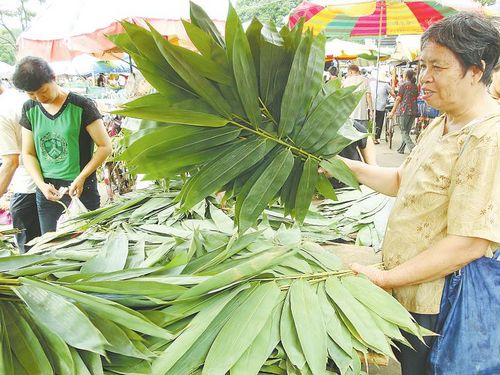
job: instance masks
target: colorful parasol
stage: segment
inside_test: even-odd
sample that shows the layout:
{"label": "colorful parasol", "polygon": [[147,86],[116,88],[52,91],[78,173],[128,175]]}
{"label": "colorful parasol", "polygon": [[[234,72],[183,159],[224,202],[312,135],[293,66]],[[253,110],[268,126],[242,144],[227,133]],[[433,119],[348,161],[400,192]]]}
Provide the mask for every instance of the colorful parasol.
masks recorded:
{"label": "colorful parasol", "polygon": [[346,6],[339,6],[329,5],[309,19],[305,24],[305,28],[311,28],[315,34],[323,32],[330,37],[341,35],[362,36],[420,34],[433,23],[458,11],[454,8],[440,4],[436,1],[383,1],[379,0],[359,3]]}
{"label": "colorful parasol", "polygon": [[323,9],[324,9],[324,6],[307,1],[304,1],[300,4],[290,12],[289,19],[288,23],[290,28],[293,28],[298,21],[302,18],[306,21],[308,20]]}

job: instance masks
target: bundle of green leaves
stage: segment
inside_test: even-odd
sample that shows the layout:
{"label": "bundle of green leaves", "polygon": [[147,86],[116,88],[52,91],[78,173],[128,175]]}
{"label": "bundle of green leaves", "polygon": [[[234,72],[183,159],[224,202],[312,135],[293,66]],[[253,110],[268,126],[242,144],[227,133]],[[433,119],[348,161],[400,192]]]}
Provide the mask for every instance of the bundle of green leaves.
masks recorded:
{"label": "bundle of green leaves", "polygon": [[112,37],[114,43],[130,54],[139,69],[157,92],[125,104],[118,114],[143,119],[140,130],[126,139],[127,150],[120,156],[138,173],[144,173],[148,178],[157,179],[189,172],[189,177],[179,196],[181,208],[186,210],[214,192],[225,191],[236,198],[236,221],[242,234],[252,226],[265,208],[279,199],[289,214],[301,223],[306,215],[314,193],[318,189],[325,197],[334,197],[335,193],[326,177],[317,171],[320,166],[340,180],[352,186],[358,187],[356,179],[344,163],[335,157],[344,147],[366,135],[356,131],[348,118],[363,94],[355,91],[355,87],[341,88],[338,81],[331,81],[324,85],[322,80],[325,37],[302,31],[302,23],[291,30],[284,26],[279,32],[273,24],[262,24],[255,18],[245,32],[236,11],[230,6],[224,38],[201,8],[191,3],[191,22],[183,21],[186,31],[197,52],[172,44],[151,27],[147,30],[131,23],[123,22],[125,33]]}
{"label": "bundle of green leaves", "polygon": [[[227,374],[326,374],[335,371],[341,374],[361,374],[361,358],[376,353],[393,357],[391,345],[396,341],[408,344],[399,330],[408,331],[420,337],[428,333],[416,324],[410,315],[392,296],[363,278],[343,269],[338,257],[313,243],[302,241],[298,228],[273,230],[268,227],[250,230],[244,235],[232,234],[232,221],[214,206],[209,206],[212,218],[205,221],[215,229],[184,230],[167,225],[140,224],[141,232],[126,226],[116,227],[99,241],[93,236],[70,247],[46,249],[38,254],[0,258],[0,373],[7,375],[40,374]],[[145,214],[144,205],[127,212],[134,219]]]}

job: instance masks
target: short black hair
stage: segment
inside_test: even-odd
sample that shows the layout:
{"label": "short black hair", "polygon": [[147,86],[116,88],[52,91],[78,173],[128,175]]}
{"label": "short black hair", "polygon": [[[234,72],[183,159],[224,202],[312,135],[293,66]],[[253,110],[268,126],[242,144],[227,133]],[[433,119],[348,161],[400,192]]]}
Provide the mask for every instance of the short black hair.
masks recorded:
{"label": "short black hair", "polygon": [[413,69],[409,69],[405,71],[405,76],[404,74],[405,79],[414,83],[416,83],[415,75],[415,71]]}
{"label": "short black hair", "polygon": [[[429,42],[433,42],[443,46],[451,50],[458,59],[465,73],[470,67],[475,66],[484,72],[480,81],[487,86],[491,81],[492,72],[500,56],[500,32],[498,28],[498,21],[481,15],[476,12],[460,12],[456,14],[443,19],[435,23],[426,30],[422,36],[421,41],[422,49]],[[483,67],[482,61],[484,61],[485,66]]]}
{"label": "short black hair", "polygon": [[20,60],[16,66],[12,79],[14,86],[18,89],[29,92],[37,91],[41,86],[54,80],[55,80],[55,73],[47,62],[39,57],[27,56]]}
{"label": "short black hair", "polygon": [[328,71],[331,75],[336,76],[338,75],[338,71],[337,67],[333,65],[328,68]]}

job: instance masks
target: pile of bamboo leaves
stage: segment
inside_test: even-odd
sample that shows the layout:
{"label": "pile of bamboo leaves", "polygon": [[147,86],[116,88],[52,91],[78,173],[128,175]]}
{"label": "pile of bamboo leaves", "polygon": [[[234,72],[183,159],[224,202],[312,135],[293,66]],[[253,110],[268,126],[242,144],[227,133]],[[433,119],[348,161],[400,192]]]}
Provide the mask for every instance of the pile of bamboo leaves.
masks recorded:
{"label": "pile of bamboo leaves", "polygon": [[123,22],[125,33],[112,37],[114,43],[131,55],[139,70],[158,92],[124,104],[117,114],[144,119],[139,130],[126,139],[127,150],[121,155],[135,173],[142,173],[151,179],[159,179],[187,173],[188,178],[179,196],[182,209],[187,210],[214,192],[223,191],[236,198],[235,218],[241,234],[252,226],[267,206],[279,199],[286,212],[300,223],[304,220],[316,189],[327,197],[334,197],[334,190],[324,175],[317,173],[320,166],[338,179],[352,186],[358,187],[356,179],[344,163],[335,156],[349,144],[365,136],[355,130],[349,117],[363,93],[354,92],[355,87],[341,88],[338,81],[333,80],[324,85],[323,78],[325,36],[314,37],[310,31],[303,32],[301,23],[290,31],[286,26],[279,30],[272,24],[263,24],[254,19],[245,32],[234,9],[230,6],[224,38],[203,10],[191,3],[190,22],[184,21],[185,30],[197,52],[171,44],[154,29],[147,30],[131,23]]}
{"label": "pile of bamboo leaves", "polygon": [[[400,329],[420,336],[425,333],[397,301],[367,280],[343,269],[338,258],[313,243],[302,241],[298,228],[274,230],[264,228],[241,235],[228,233],[224,228],[192,230],[190,236],[175,231],[161,234],[164,239],[144,238],[118,227],[106,235],[100,247],[94,248],[92,237],[86,240],[88,246],[73,250],[62,248],[48,249],[38,254],[0,258],[0,288],[1,374],[193,374],[325,374],[329,371],[344,374],[360,374],[362,357],[374,352],[392,357],[391,343],[404,341]],[[158,246],[147,249],[156,242]]]}
{"label": "pile of bamboo leaves", "polygon": [[[391,198],[378,193],[364,186],[360,186],[359,190],[345,188],[337,190],[337,200],[328,199],[313,201],[301,227],[303,237],[315,242],[326,244],[345,242],[353,242],[357,245],[373,247],[376,251],[381,249],[391,203]],[[290,225],[293,221],[284,216],[284,212],[278,205],[264,211],[270,224],[275,227],[285,223]]]}

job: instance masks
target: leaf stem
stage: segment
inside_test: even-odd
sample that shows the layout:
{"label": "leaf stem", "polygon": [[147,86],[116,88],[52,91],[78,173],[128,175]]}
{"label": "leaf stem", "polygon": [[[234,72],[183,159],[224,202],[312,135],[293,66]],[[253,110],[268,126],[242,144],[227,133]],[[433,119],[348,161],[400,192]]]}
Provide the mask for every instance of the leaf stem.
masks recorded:
{"label": "leaf stem", "polygon": [[322,159],[290,144],[285,142],[278,138],[273,137],[272,135],[261,129],[257,130],[246,126],[242,124],[235,121],[229,121],[229,123],[239,127],[252,133],[269,140],[282,145],[288,148],[293,152],[299,155],[307,158],[311,158],[321,163]]}

